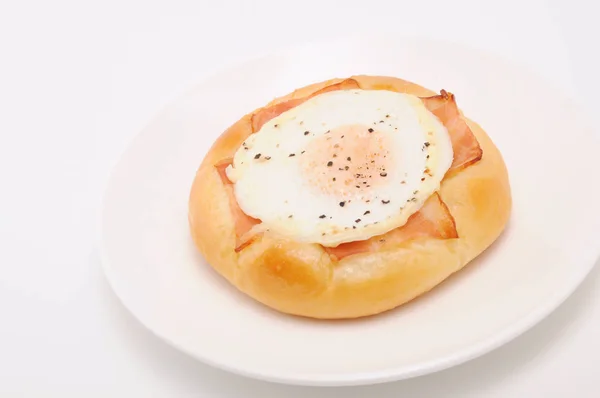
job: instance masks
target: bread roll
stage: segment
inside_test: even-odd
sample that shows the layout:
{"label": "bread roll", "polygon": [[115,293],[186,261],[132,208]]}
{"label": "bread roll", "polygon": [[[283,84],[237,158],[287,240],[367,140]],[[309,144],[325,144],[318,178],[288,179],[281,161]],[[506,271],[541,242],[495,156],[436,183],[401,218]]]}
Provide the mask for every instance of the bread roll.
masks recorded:
{"label": "bread roll", "polygon": [[[417,236],[392,247],[350,255],[339,260],[320,244],[298,242],[272,234],[262,234],[239,248],[235,219],[230,207],[230,197],[215,165],[233,155],[252,132],[261,108],[247,114],[228,128],[215,142],[201,163],[192,185],[189,200],[189,224],[193,241],[210,266],[246,295],[280,312],[314,318],[330,319],[355,318],[377,314],[397,307],[425,293],[461,269],[490,246],[501,234],[510,216],[512,202],[507,170],[500,152],[482,128],[472,120],[462,116],[476,138],[483,153],[480,159],[449,174],[443,179],[438,194],[453,219],[456,236],[443,238]],[[350,77],[363,89],[396,91],[423,97],[433,96],[437,94],[419,85],[395,77],[358,75]],[[298,89],[265,105],[265,108],[291,100],[305,98],[320,90],[345,81],[344,79],[332,79]]]}

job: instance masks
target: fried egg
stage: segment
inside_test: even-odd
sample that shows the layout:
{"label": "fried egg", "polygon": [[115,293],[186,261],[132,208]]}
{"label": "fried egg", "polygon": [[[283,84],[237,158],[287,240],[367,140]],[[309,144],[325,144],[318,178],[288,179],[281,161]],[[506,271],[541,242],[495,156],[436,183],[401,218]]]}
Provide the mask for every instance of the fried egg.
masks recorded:
{"label": "fried egg", "polygon": [[254,232],[267,231],[298,241],[332,247],[342,243],[368,239],[404,225],[407,221],[439,187],[453,160],[453,149],[447,129],[423,104],[417,96],[383,90],[352,89],[321,94],[274,118],[262,126],[260,130],[250,136],[236,152],[231,165],[226,170],[228,178],[232,181],[237,202],[244,213],[263,222],[255,227]]}

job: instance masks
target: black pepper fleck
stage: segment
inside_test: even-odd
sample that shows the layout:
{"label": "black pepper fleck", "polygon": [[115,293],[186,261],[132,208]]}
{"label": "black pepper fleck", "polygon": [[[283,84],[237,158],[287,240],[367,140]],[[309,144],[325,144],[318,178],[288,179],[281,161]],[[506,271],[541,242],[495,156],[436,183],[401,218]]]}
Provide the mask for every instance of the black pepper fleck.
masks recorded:
{"label": "black pepper fleck", "polygon": [[370,212],[368,209],[367,211],[365,211],[363,215],[367,215],[371,213]]}
{"label": "black pepper fleck", "polygon": [[336,181],[336,178],[334,177],[331,179],[334,181]]}
{"label": "black pepper fleck", "polygon": [[385,117],[388,118],[391,116],[388,114],[387,113]]}
{"label": "black pepper fleck", "polygon": [[309,131],[305,131],[304,134],[305,136],[309,134],[310,132]]}
{"label": "black pepper fleck", "polygon": [[386,172],[382,172],[381,171],[380,176],[385,177],[387,176],[387,173]]}
{"label": "black pepper fleck", "polygon": [[265,156],[264,159],[266,160],[270,160],[271,158],[271,156]]}
{"label": "black pepper fleck", "polygon": [[368,131],[370,133],[374,132],[375,131],[371,128],[369,128]]}
{"label": "black pepper fleck", "polygon": [[380,201],[384,204],[389,204],[390,202],[390,200],[382,200]]}
{"label": "black pepper fleck", "polygon": [[341,201],[343,202],[339,202],[339,206],[342,207],[346,206],[345,205],[345,201]]}
{"label": "black pepper fleck", "polygon": [[360,223],[361,221],[360,217],[359,219],[357,219],[356,218],[355,223]]}
{"label": "black pepper fleck", "polygon": [[429,147],[430,145],[430,143],[428,142],[426,142],[424,143],[425,147]]}
{"label": "black pepper fleck", "polygon": [[352,228],[355,229],[356,229],[356,226],[353,225]]}
{"label": "black pepper fleck", "polygon": [[319,218],[322,219],[326,218],[326,215],[320,215]]}
{"label": "black pepper fleck", "polygon": [[290,155],[289,153],[289,157],[294,157],[295,155],[295,153],[291,153]]}
{"label": "black pepper fleck", "polygon": [[259,153],[255,155],[254,158],[255,159],[259,159],[261,156],[261,154]]}
{"label": "black pepper fleck", "polygon": [[278,126],[278,124],[275,124],[274,127],[277,128]]}
{"label": "black pepper fleck", "polygon": [[328,167],[331,167],[333,164],[332,160],[331,162],[330,160],[327,164]]}
{"label": "black pepper fleck", "polygon": [[345,170],[349,170],[349,166],[345,166],[344,168]]}
{"label": "black pepper fleck", "polygon": [[347,157],[347,161],[351,161],[351,157]]}

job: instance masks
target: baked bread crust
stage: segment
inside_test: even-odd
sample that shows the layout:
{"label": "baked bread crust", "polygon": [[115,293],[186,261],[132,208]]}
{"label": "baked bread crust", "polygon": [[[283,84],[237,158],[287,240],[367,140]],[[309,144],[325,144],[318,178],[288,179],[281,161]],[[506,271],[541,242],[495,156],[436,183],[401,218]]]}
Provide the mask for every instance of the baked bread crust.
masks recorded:
{"label": "baked bread crust", "polygon": [[[237,253],[234,222],[226,190],[214,166],[220,161],[232,156],[252,130],[252,117],[260,108],[243,117],[224,132],[215,142],[200,165],[192,185],[189,200],[189,220],[191,235],[195,244],[208,263],[221,275],[242,292],[269,307],[282,312],[306,317],[330,319],[353,318],[371,315],[395,308],[425,293],[459,270],[489,247],[503,231],[510,217],[512,202],[507,170],[500,152],[486,133],[478,124],[463,116],[483,151],[483,159],[443,179],[439,193],[455,221],[458,238],[452,239],[419,238],[405,242],[390,250],[357,254],[337,260],[328,254],[321,245],[300,243],[267,235],[263,235]],[[438,94],[416,84],[395,77],[358,75],[349,77],[358,82],[361,89],[382,89],[412,94],[422,97]],[[332,79],[304,87],[270,102],[266,107],[292,99],[301,98],[345,79]]]}

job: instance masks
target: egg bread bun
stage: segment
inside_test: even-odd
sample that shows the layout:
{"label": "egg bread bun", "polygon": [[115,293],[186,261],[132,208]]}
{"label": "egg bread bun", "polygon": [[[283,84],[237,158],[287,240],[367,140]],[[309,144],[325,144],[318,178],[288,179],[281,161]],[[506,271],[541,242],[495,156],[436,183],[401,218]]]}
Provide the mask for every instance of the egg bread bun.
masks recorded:
{"label": "egg bread bun", "polygon": [[430,290],[482,253],[499,237],[509,219],[512,203],[507,170],[500,152],[482,128],[462,114],[452,93],[442,90],[436,93],[418,85],[395,77],[358,75],[315,83],[278,98],[244,116],[221,134],[205,156],[192,183],[189,201],[189,226],[194,243],[209,265],[246,295],[280,312],[319,319],[357,318],[377,314],[402,305]]}

